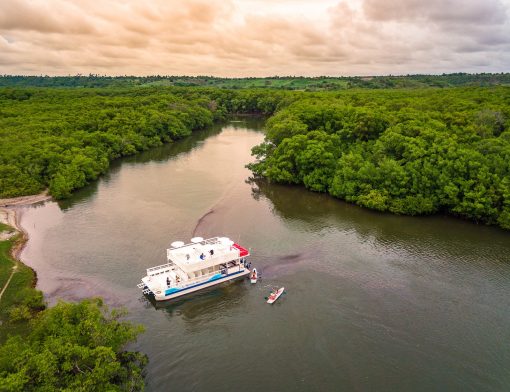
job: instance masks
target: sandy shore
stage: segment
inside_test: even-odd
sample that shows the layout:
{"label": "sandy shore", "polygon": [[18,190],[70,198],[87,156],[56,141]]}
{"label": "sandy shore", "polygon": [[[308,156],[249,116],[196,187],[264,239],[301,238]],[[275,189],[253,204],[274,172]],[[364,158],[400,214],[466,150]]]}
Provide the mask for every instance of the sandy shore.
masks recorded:
{"label": "sandy shore", "polygon": [[21,235],[20,240],[11,248],[11,256],[20,263],[19,257],[28,239],[28,236],[19,223],[19,215],[18,208],[21,207],[27,206],[41,202],[51,200],[51,195],[50,197],[46,191],[37,195],[23,196],[14,198],[0,199],[0,222],[8,225],[16,229]]}
{"label": "sandy shore", "polygon": [[[65,275],[51,271],[52,277],[52,285],[45,287],[44,294],[46,299],[50,304],[56,302],[57,299],[64,299],[70,301],[79,301],[85,298],[90,297],[90,293],[104,298],[106,302],[112,306],[125,306],[128,304],[117,297],[114,292],[104,289],[109,286],[107,283],[90,280],[83,276]],[[33,288],[37,283],[37,271],[30,266],[20,261],[20,256],[28,240],[28,233],[21,227],[20,222],[23,207],[28,206],[53,199],[45,192],[40,194],[7,199],[0,199],[0,222],[12,227],[17,231],[7,234],[8,238],[19,233],[18,239],[11,249],[11,256],[15,261],[11,276],[16,271],[18,264],[23,264],[34,271],[34,275]],[[6,283],[4,290],[8,285]]]}
{"label": "sandy shore", "polygon": [[51,198],[47,191],[42,192],[42,193],[35,195],[23,196],[12,198],[0,199],[0,208],[9,207],[24,206],[33,204],[44,201],[50,200]]}

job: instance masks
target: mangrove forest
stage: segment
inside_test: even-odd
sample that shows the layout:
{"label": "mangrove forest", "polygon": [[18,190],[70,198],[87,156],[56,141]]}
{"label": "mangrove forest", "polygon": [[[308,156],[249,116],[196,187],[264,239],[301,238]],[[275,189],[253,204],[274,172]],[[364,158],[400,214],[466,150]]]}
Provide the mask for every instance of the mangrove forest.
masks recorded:
{"label": "mangrove forest", "polygon": [[[478,86],[399,88],[352,88],[329,91],[290,91],[284,88],[235,88],[166,86],[148,83],[132,86],[129,78],[105,78],[104,84],[113,83],[105,87],[38,87],[42,82],[49,83],[53,78],[3,77],[3,85],[10,81],[11,87],[0,88],[0,197],[12,197],[37,193],[47,188],[54,199],[65,198],[106,171],[114,159],[174,141],[227,118],[231,114],[259,114],[267,116],[265,142],[252,150],[256,160],[248,165],[255,174],[274,182],[301,185],[315,192],[324,192],[343,200],[376,210],[409,215],[445,213],[510,229],[510,87],[502,85],[482,85],[484,81],[506,79],[504,74],[476,78],[460,75],[434,79],[449,83],[456,80],[478,80]],[[54,83],[70,82],[73,78],[56,78]],[[90,76],[89,83],[100,78]],[[416,77],[402,80],[425,80]]]}

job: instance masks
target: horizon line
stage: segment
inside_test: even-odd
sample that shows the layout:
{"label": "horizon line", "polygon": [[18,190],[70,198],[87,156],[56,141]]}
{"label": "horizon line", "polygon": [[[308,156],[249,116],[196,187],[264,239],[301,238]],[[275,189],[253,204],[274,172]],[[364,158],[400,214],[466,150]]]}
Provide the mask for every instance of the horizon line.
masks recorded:
{"label": "horizon line", "polygon": [[41,74],[37,75],[25,74],[0,74],[0,77],[29,77],[57,78],[74,77],[82,77],[86,78],[90,77],[113,78],[131,78],[135,77],[144,78],[154,77],[167,78],[203,78],[226,79],[266,79],[277,78],[281,79],[296,78],[310,79],[325,78],[335,79],[340,78],[357,78],[396,77],[434,76],[479,75],[505,75],[510,74],[510,70],[505,72],[483,72],[475,73],[465,72],[433,73],[425,73],[389,74],[359,75],[338,75],[334,76],[328,75],[306,76],[302,75],[281,75],[259,76],[235,76],[229,77],[209,75],[189,75],[183,74],[179,75],[161,74],[131,74],[119,75],[97,74],[92,73],[86,74],[81,73],[62,75],[55,75]]}

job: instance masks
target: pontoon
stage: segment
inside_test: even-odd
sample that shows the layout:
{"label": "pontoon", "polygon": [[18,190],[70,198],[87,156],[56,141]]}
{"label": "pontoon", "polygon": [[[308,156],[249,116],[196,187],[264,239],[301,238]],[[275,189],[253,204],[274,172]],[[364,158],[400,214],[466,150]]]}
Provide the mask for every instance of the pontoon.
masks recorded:
{"label": "pontoon", "polygon": [[248,250],[235,243],[227,237],[215,237],[207,239],[200,237],[191,238],[191,243],[185,244],[181,241],[175,241],[167,251],[167,263],[147,269],[147,274],[138,286],[145,295],[153,295],[155,299],[159,301],[172,299],[228,281],[244,277],[250,274],[250,267],[247,257],[251,255]]}

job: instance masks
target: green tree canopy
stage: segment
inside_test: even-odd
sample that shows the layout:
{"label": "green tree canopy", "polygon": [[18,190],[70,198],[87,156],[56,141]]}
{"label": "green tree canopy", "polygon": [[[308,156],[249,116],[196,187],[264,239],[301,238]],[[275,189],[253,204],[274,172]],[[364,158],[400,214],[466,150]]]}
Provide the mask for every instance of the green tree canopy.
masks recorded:
{"label": "green tree canopy", "polygon": [[142,328],[120,320],[126,312],[117,310],[109,310],[99,298],[75,303],[60,302],[55,306],[40,312],[36,318],[32,320],[32,328],[30,334],[25,338],[18,336],[10,337],[0,349],[0,391],[50,391],[61,390],[70,391],[139,390],[143,389],[143,369],[147,362],[146,356],[140,353],[123,351],[126,344],[135,340]]}

